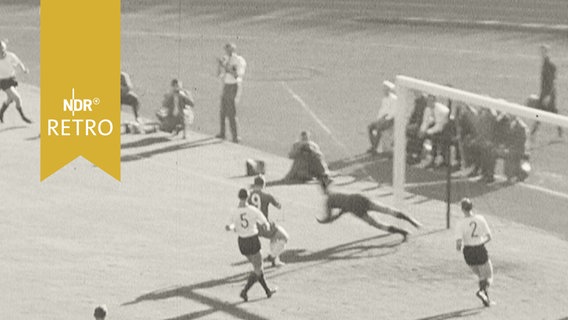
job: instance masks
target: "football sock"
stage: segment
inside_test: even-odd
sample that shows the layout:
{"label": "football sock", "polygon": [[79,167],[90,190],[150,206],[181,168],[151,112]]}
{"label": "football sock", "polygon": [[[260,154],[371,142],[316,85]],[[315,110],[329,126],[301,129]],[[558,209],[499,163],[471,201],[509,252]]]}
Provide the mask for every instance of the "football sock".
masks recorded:
{"label": "football sock", "polygon": [[5,112],[8,107],[8,105],[5,101],[2,105],[2,107],[0,109],[0,123],[3,123],[3,117]]}
{"label": "football sock", "polygon": [[266,293],[267,294],[268,294],[270,293],[270,289],[269,289],[265,280],[264,275],[262,272],[259,277],[258,275],[258,280],[259,282],[262,286]]}
{"label": "football sock", "polygon": [[17,107],[17,109],[20,114],[23,121],[29,124],[30,122],[31,124],[31,120],[29,119],[25,116],[21,107]]}
{"label": "football sock", "polygon": [[253,272],[251,272],[248,277],[247,282],[244,288],[243,287],[243,292],[246,294],[248,291],[254,284],[257,280],[257,275]]}

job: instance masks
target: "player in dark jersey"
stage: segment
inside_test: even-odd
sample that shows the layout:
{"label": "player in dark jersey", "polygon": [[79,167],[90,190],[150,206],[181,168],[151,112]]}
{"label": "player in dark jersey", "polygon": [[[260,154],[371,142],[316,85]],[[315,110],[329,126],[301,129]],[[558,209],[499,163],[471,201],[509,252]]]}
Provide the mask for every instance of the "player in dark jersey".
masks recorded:
{"label": "player in dark jersey", "polygon": [[273,267],[285,265],[280,260],[279,256],[284,249],[289,238],[288,234],[283,227],[277,224],[269,219],[269,205],[271,204],[276,208],[281,209],[281,204],[269,193],[264,191],[265,183],[264,177],[259,175],[254,179],[254,183],[248,199],[248,203],[258,208],[270,223],[270,229],[266,229],[262,227],[259,227],[259,236],[270,239],[270,253],[266,259],[266,261],[271,262]]}
{"label": "player in dark jersey", "polygon": [[[322,219],[316,218],[319,223],[330,223],[336,220],[343,214],[349,212],[353,214],[375,228],[392,233],[397,233],[402,235],[405,242],[409,231],[394,226],[381,223],[369,214],[369,211],[375,211],[389,215],[407,221],[415,227],[420,228],[422,224],[398,210],[373,201],[361,194],[346,194],[331,192],[328,189],[329,181],[322,181],[321,186],[324,192],[327,196],[326,207],[326,218]],[[339,214],[333,214],[333,209],[340,209]]]}

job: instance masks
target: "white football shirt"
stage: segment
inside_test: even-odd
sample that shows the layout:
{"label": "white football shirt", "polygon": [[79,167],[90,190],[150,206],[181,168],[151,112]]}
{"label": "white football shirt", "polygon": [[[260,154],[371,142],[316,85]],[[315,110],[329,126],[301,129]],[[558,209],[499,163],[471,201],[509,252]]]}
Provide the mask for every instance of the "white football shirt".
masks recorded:
{"label": "white football shirt", "polygon": [[2,60],[0,57],[0,79],[5,79],[13,77],[16,75],[16,67],[21,64],[21,62],[17,56],[13,53],[11,52],[7,52],[5,57]]}
{"label": "white football shirt", "polygon": [[239,207],[235,209],[231,215],[230,222],[230,226],[234,227],[236,233],[242,238],[250,237],[258,234],[258,230],[257,223],[264,224],[268,224],[267,220],[259,209],[248,204],[244,207]]}
{"label": "white football shirt", "polygon": [[397,109],[397,96],[393,93],[389,93],[389,95],[388,96],[383,98],[382,100],[381,107],[379,110],[377,117],[379,119],[385,116],[387,120],[393,119],[395,117]]}
{"label": "white football shirt", "polygon": [[486,220],[483,216],[474,214],[470,217],[467,217],[460,221],[456,228],[456,239],[463,239],[463,245],[468,246],[476,246],[482,244],[487,235],[491,234],[489,227]]}
{"label": "white football shirt", "polygon": [[220,75],[222,79],[225,84],[233,84],[242,82],[242,79],[245,73],[246,67],[246,62],[244,58],[240,56],[234,53],[230,56],[224,56],[222,62],[223,60],[224,70],[236,70],[237,78],[230,72],[226,71]]}

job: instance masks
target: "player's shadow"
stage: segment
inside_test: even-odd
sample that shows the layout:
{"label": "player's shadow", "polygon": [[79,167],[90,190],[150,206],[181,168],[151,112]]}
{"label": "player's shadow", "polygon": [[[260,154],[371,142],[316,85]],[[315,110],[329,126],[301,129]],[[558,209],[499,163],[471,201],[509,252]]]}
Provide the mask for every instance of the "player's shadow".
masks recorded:
{"label": "player's shadow", "polygon": [[19,126],[15,126],[7,127],[0,129],[0,133],[2,133],[4,132],[16,130],[23,129],[27,128],[27,126],[21,125]]}
{"label": "player's shadow", "polygon": [[314,252],[307,252],[303,249],[288,250],[282,253],[280,257],[282,261],[288,264],[312,262],[325,260],[329,261],[340,260],[349,260],[356,259],[375,258],[392,254],[396,252],[398,246],[402,244],[402,241],[398,239],[387,242],[378,243],[372,243],[372,241],[389,237],[389,233],[357,240],[328,248]]}
{"label": "player's shadow", "polygon": [[[399,236],[388,234],[382,234],[375,236],[361,239],[342,244],[314,252],[308,252],[304,249],[289,249],[283,252],[280,256],[281,261],[287,264],[318,262],[324,261],[329,262],[339,260],[346,260],[374,258],[392,254],[396,252],[398,246],[402,244],[402,240],[394,239],[392,241],[379,243],[372,243],[372,241],[389,237],[390,236],[397,237]],[[243,260],[232,264],[232,266],[238,266],[248,264],[248,260]]]}
{"label": "player's shadow", "polygon": [[470,308],[455,311],[441,314],[422,318],[416,319],[417,320],[441,320],[454,319],[464,317],[468,317],[479,313],[485,308],[481,306],[480,307]]}
{"label": "player's shadow", "polygon": [[144,159],[149,158],[155,155],[189,149],[193,148],[202,147],[210,145],[222,143],[222,140],[211,137],[197,140],[184,142],[148,151],[125,155],[121,157],[121,162],[127,162],[140,160]]}
{"label": "player's shadow", "polygon": [[[134,300],[129,302],[123,303],[122,306],[127,306],[136,304],[147,301],[155,301],[173,298],[184,298],[189,299],[204,305],[209,306],[209,309],[198,311],[172,318],[168,318],[163,320],[188,320],[202,318],[220,312],[224,313],[238,319],[267,320],[267,318],[260,316],[239,307],[243,303],[242,301],[234,302],[227,302],[201,294],[197,290],[207,289],[224,285],[236,283],[244,283],[250,272],[245,272],[223,278],[205,281],[187,286],[174,287],[155,291],[140,296]],[[255,301],[256,300],[249,300],[248,304]]]}
{"label": "player's shadow", "polygon": [[142,147],[160,143],[172,141],[167,137],[163,136],[158,136],[160,137],[150,137],[135,141],[122,144],[121,145],[121,149],[126,149],[131,148]]}

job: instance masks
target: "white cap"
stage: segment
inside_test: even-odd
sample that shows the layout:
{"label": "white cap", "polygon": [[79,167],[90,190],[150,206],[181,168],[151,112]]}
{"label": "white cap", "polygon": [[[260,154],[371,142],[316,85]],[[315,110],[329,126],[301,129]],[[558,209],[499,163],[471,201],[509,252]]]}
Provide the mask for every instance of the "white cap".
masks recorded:
{"label": "white cap", "polygon": [[395,90],[395,85],[391,82],[387,80],[383,81],[383,86],[387,87],[388,88],[393,91]]}

